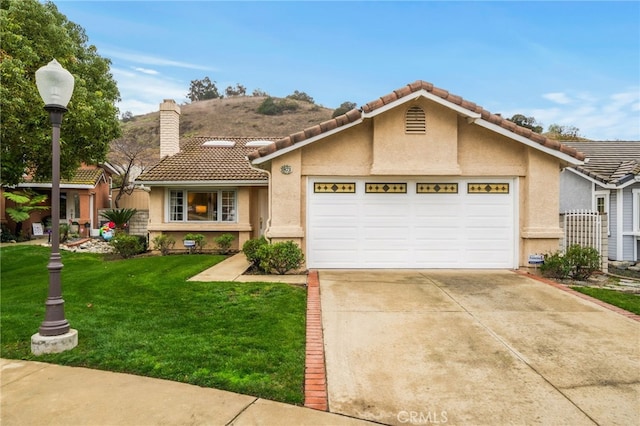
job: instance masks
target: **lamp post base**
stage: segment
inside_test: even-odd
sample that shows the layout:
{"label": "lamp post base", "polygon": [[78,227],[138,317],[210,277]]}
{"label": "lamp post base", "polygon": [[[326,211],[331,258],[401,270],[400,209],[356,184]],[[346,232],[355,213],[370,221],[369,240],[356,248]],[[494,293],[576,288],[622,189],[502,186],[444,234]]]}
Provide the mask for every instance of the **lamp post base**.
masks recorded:
{"label": "lamp post base", "polygon": [[59,353],[75,348],[78,344],[78,331],[74,329],[70,329],[67,333],[55,336],[42,336],[41,334],[37,333],[31,336],[31,352],[36,356],[44,354]]}

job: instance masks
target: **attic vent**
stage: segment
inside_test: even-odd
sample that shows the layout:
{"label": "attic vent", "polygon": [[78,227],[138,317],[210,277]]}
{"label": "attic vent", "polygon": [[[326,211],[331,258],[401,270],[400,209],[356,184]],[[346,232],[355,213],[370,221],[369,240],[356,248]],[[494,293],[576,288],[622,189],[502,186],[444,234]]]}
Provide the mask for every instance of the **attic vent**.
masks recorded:
{"label": "attic vent", "polygon": [[426,120],[425,113],[423,109],[417,106],[413,106],[407,110],[405,118],[405,133],[410,134],[426,134]]}
{"label": "attic vent", "polygon": [[245,144],[246,147],[260,147],[272,144],[273,142],[274,141],[264,140],[256,140],[254,141],[250,141]]}
{"label": "attic vent", "polygon": [[205,141],[202,146],[211,147],[234,147],[236,143],[235,141],[221,140],[208,140],[210,141]]}

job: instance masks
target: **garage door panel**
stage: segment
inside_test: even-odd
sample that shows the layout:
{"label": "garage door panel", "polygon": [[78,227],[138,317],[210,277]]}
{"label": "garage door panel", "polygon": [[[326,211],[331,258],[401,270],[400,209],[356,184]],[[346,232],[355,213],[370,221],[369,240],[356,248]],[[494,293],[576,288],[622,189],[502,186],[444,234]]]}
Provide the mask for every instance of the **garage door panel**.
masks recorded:
{"label": "garage door panel", "polygon": [[459,192],[447,194],[417,193],[415,179],[394,178],[394,182],[407,182],[407,193],[371,194],[364,191],[364,183],[373,179],[348,178],[356,183],[357,192],[348,194],[309,194],[307,231],[308,235],[307,256],[309,267],[329,268],[510,268],[516,265],[515,199],[516,185],[510,184],[510,193],[466,193],[468,180],[458,180]]}

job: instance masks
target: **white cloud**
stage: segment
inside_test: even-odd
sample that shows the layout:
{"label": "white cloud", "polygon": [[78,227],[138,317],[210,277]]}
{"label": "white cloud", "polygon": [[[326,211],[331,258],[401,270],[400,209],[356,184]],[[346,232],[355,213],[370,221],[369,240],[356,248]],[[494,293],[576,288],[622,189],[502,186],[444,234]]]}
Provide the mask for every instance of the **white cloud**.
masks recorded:
{"label": "white cloud", "polygon": [[138,67],[133,67],[134,70],[145,74],[154,75],[158,75],[159,73],[158,71],[150,69]]}
{"label": "white cloud", "polygon": [[120,50],[104,49],[101,53],[105,56],[135,63],[147,65],[164,66],[211,71],[216,71],[211,67],[209,67],[182,61],[176,61],[171,59],[163,58],[137,53],[124,52]]}
{"label": "white cloud", "polygon": [[180,103],[185,101],[189,86],[187,82],[183,82],[178,80],[167,78],[159,74],[154,75],[137,73],[130,70],[119,68],[111,68],[111,69],[120,91],[122,100],[118,104],[121,113],[129,111],[136,115],[157,111],[163,99],[173,99]]}
{"label": "white cloud", "polygon": [[[550,107],[524,108],[518,111],[512,111],[510,115],[517,113],[535,117],[537,121],[543,124],[546,130],[550,124],[555,124],[578,127],[580,135],[593,140],[640,140],[640,88],[632,87],[627,89],[610,94],[595,94],[591,93],[569,94],[561,94],[568,99],[576,99],[574,103],[559,103]],[[543,97],[548,98],[545,94]]]}
{"label": "white cloud", "polygon": [[570,98],[564,93],[560,92],[553,92],[555,93],[551,93],[543,94],[542,97],[556,103],[561,104],[568,104],[572,102]]}

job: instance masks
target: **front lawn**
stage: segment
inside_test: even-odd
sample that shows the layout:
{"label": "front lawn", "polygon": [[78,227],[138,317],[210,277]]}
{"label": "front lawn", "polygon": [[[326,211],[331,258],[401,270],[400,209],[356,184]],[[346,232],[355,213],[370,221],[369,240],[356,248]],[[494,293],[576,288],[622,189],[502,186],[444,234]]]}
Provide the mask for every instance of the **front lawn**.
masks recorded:
{"label": "front lawn", "polygon": [[205,255],[186,255],[145,257],[104,262],[102,255],[62,252],[63,264],[62,279],[66,318],[79,335],[79,345],[74,349],[60,354],[33,356],[30,351],[30,338],[38,329],[44,318],[44,302],[47,296],[49,248],[34,246],[11,246],[0,249],[1,277],[0,296],[1,356],[5,358],[31,360],[129,373],[217,388],[295,404],[303,403],[306,292],[303,288],[271,283],[186,282],[187,278],[223,260],[223,256]]}
{"label": "front lawn", "polygon": [[575,286],[571,286],[572,289],[597,299],[618,307],[633,313],[640,315],[640,295],[620,292],[615,290],[603,289],[593,287]]}

